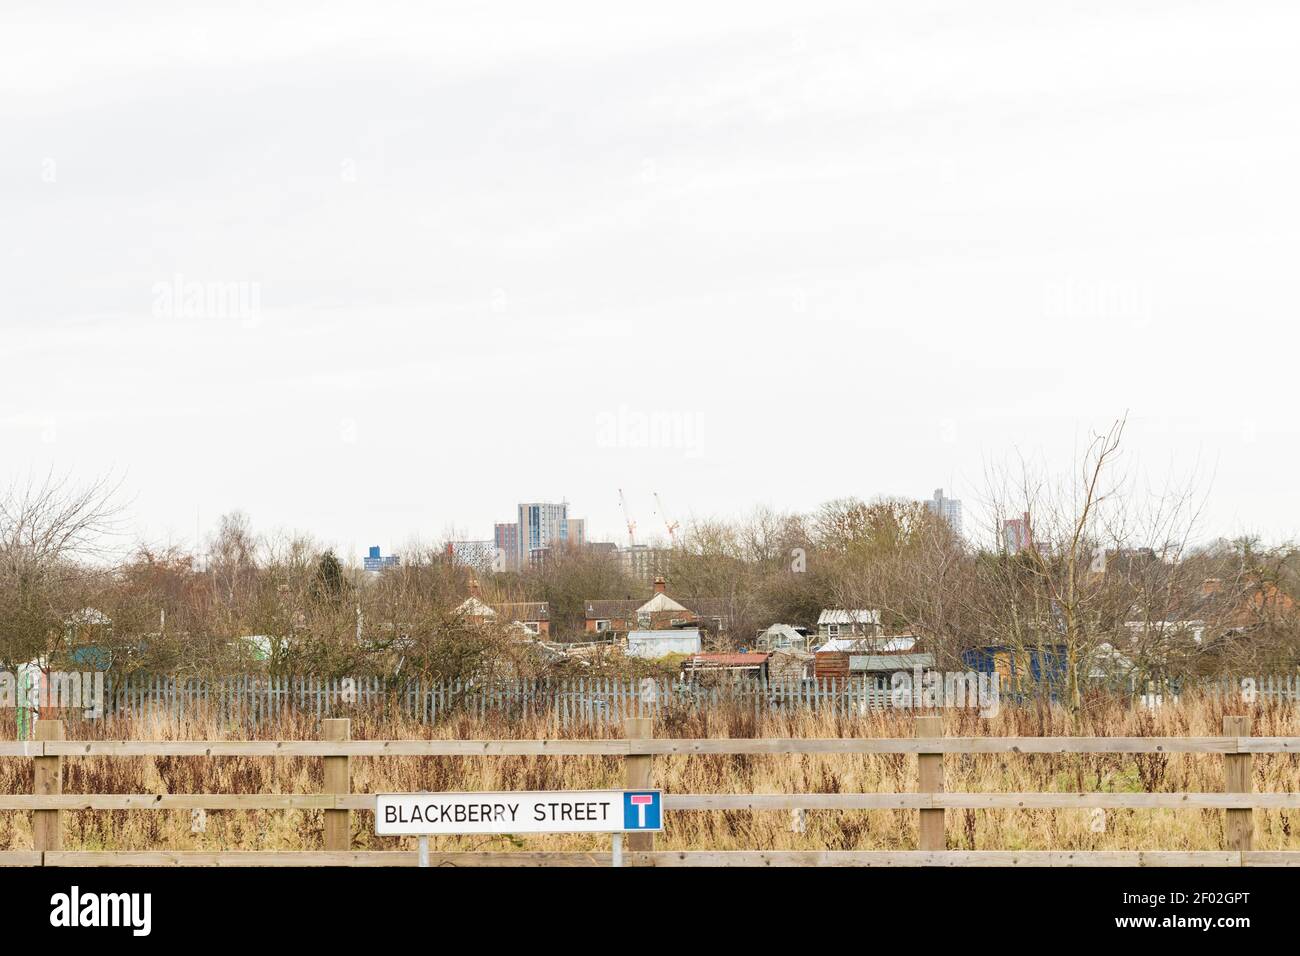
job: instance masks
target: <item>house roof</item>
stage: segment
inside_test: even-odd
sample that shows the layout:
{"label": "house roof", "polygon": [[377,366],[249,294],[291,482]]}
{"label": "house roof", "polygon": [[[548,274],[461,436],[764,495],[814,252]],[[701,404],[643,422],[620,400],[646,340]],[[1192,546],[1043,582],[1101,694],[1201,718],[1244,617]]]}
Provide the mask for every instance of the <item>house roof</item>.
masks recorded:
{"label": "house roof", "polygon": [[626,619],[634,616],[641,602],[635,599],[627,599],[623,600],[599,600],[587,601],[585,607],[585,617],[591,620]]}
{"label": "house roof", "polygon": [[681,611],[689,613],[688,609],[663,593],[656,593],[650,600],[639,606],[636,610],[636,614],[649,614],[673,611]]}
{"label": "house roof", "polygon": [[715,598],[693,600],[696,613],[702,616],[725,618],[729,617],[731,605],[727,600]]}
{"label": "house roof", "polygon": [[542,621],[549,620],[549,602],[518,602],[516,603],[504,603],[496,606],[497,612],[514,621]]}
{"label": "house roof", "polygon": [[825,624],[879,624],[880,612],[876,609],[822,609],[817,622],[819,626]]}
{"label": "house roof", "polygon": [[773,638],[782,637],[791,641],[807,641],[807,636],[798,632],[794,627],[786,624],[777,623],[770,626],[758,636],[763,637]]}
{"label": "house roof", "polygon": [[494,608],[475,596],[471,596],[456,608],[457,613],[465,616],[479,618],[494,618],[499,615],[512,621],[538,621],[549,620],[549,606],[547,602],[521,602],[497,604]]}
{"label": "house roof", "polygon": [[456,613],[471,617],[493,617],[497,614],[495,610],[477,597],[471,596],[456,608]]}

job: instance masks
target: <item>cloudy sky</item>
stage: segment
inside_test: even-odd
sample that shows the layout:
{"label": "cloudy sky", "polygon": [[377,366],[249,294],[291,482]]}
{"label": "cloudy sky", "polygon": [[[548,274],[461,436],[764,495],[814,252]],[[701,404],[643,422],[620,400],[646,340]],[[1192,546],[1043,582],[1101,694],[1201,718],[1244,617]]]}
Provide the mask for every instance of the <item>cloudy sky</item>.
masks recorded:
{"label": "cloudy sky", "polygon": [[1280,3],[1179,2],[581,3],[230,3],[205,13],[178,3],[7,3],[0,10],[0,478],[45,471],[123,476],[135,536],[184,544],[238,507],[260,528],[302,528],[350,552],[457,532],[483,538],[523,500],[568,499],[596,538],[620,535],[619,487],[643,528],[654,528],[656,490],[673,518],[736,515],[760,503],[801,510],[838,495],[927,497],[937,485],[973,503],[991,466],[1022,455],[1064,470],[1089,432],[1128,412],[1128,465],[1156,482],[1197,469],[1210,492],[1204,535],[1257,531],[1275,539],[1300,533],[1295,387],[1297,254],[1300,250],[1300,75],[1293,58],[1300,8]]}

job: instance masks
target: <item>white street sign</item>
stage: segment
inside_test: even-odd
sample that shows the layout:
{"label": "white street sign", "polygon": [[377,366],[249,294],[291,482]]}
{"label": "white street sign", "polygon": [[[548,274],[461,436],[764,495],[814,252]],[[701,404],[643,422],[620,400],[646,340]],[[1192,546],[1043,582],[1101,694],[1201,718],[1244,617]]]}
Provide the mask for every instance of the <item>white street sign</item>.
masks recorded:
{"label": "white street sign", "polygon": [[589,832],[609,833],[662,831],[662,804],[660,791],[591,790],[587,791],[412,793],[376,795],[376,835],[476,834]]}

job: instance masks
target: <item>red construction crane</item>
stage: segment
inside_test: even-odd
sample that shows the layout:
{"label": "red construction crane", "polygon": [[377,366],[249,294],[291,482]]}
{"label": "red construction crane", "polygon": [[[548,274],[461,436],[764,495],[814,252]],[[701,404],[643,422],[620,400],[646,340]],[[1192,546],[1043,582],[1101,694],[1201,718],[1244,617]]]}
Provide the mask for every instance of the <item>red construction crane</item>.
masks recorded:
{"label": "red construction crane", "polygon": [[671,520],[667,515],[662,503],[659,493],[655,492],[653,494],[658,508],[659,514],[663,521],[668,532],[672,545],[676,544],[675,534],[679,526],[679,522]]}

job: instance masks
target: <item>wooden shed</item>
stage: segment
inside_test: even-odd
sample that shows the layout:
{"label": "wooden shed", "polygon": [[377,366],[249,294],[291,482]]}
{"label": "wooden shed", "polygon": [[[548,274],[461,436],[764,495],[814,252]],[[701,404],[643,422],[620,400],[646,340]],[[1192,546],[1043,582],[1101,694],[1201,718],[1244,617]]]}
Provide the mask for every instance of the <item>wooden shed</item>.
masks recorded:
{"label": "wooden shed", "polygon": [[814,660],[814,678],[819,681],[831,681],[846,682],[850,674],[850,654],[845,651],[823,651],[815,653]]}

